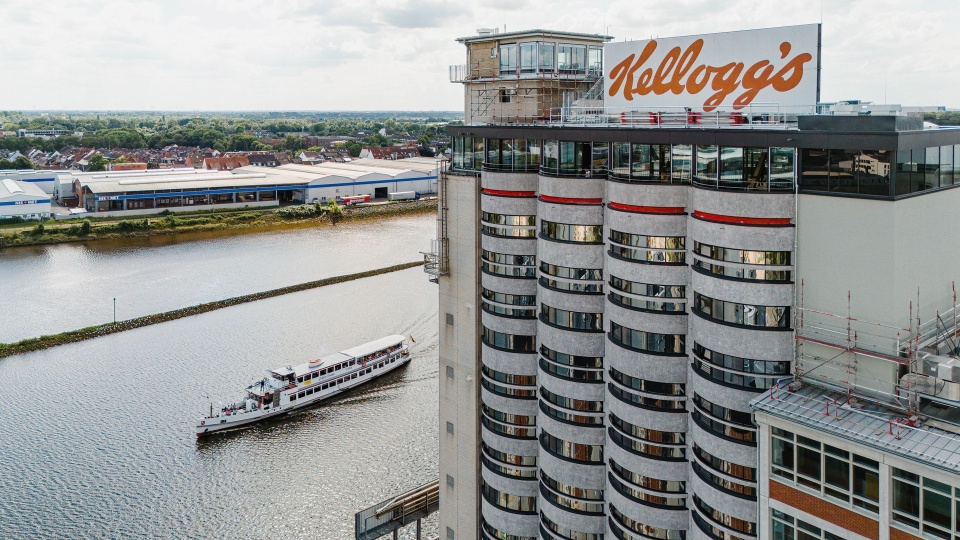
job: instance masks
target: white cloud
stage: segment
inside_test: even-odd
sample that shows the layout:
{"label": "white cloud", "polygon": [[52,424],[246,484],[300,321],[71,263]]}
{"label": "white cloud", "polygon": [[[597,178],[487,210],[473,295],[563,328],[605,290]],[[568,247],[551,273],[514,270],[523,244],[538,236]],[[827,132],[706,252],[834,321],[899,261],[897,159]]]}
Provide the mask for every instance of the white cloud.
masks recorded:
{"label": "white cloud", "polygon": [[[447,66],[464,62],[464,47],[453,40],[474,34],[476,28],[496,26],[510,31],[535,28],[611,34],[618,40],[689,34],[819,22],[822,4],[805,0],[756,1],[674,0],[599,0],[588,3],[567,1],[493,0],[470,5],[444,0],[285,0],[111,0],[60,2],[49,0],[0,0],[5,19],[0,36],[0,73],[5,74],[0,109],[179,109],[456,110],[462,107],[462,86],[447,81]],[[895,0],[823,1],[822,99],[856,98],[914,104],[960,105],[952,90],[960,84],[960,62],[951,27],[960,14],[960,4],[947,0],[905,3]]]}

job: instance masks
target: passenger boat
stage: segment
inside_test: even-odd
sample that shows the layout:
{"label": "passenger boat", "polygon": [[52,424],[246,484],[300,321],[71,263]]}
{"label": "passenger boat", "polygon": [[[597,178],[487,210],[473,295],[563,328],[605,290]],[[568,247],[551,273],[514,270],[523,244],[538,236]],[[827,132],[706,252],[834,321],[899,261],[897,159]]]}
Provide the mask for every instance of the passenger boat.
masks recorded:
{"label": "passenger boat", "polygon": [[383,375],[409,362],[410,358],[409,347],[404,336],[392,335],[318,359],[295,366],[287,366],[271,370],[269,376],[248,386],[244,398],[215,412],[211,403],[210,415],[199,420],[196,426],[196,437],[201,437],[210,433],[243,427],[268,418],[273,418],[322,401]]}

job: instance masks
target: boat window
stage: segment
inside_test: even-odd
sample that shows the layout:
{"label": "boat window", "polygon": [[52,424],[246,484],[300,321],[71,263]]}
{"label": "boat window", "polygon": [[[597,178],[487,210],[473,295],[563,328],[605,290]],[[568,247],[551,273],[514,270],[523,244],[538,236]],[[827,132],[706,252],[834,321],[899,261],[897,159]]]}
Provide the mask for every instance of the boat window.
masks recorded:
{"label": "boat window", "polygon": [[290,396],[290,401],[294,401],[298,398],[297,397],[295,394]]}
{"label": "boat window", "polygon": [[299,392],[298,397],[301,398],[305,397],[305,392]]}

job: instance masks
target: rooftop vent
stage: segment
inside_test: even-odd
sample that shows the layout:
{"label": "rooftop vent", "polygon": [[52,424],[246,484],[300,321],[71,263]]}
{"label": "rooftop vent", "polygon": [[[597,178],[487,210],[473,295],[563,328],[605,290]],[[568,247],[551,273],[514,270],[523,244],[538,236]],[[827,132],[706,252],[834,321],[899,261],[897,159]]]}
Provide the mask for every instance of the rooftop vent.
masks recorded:
{"label": "rooftop vent", "polygon": [[10,179],[5,179],[1,181],[3,185],[10,194],[23,193],[24,191],[16,182]]}
{"label": "rooftop vent", "polygon": [[487,36],[492,35],[499,34],[499,28],[477,28],[477,34],[481,36]]}

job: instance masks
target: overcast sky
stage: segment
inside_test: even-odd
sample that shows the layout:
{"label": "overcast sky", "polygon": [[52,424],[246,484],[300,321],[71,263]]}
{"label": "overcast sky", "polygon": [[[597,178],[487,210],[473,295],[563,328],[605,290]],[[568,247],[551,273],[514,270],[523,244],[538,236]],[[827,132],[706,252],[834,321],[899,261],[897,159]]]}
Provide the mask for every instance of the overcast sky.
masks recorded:
{"label": "overcast sky", "polygon": [[462,110],[462,86],[448,82],[448,65],[465,63],[465,48],[454,39],[475,34],[477,28],[497,26],[508,31],[537,28],[613,35],[616,41],[811,23],[823,21],[822,100],[857,99],[904,104],[960,106],[960,50],[956,30],[960,15],[960,1],[879,0],[658,0],[481,0],[476,2],[431,0],[98,0],[92,1],[0,0],[0,109],[303,110]]}

